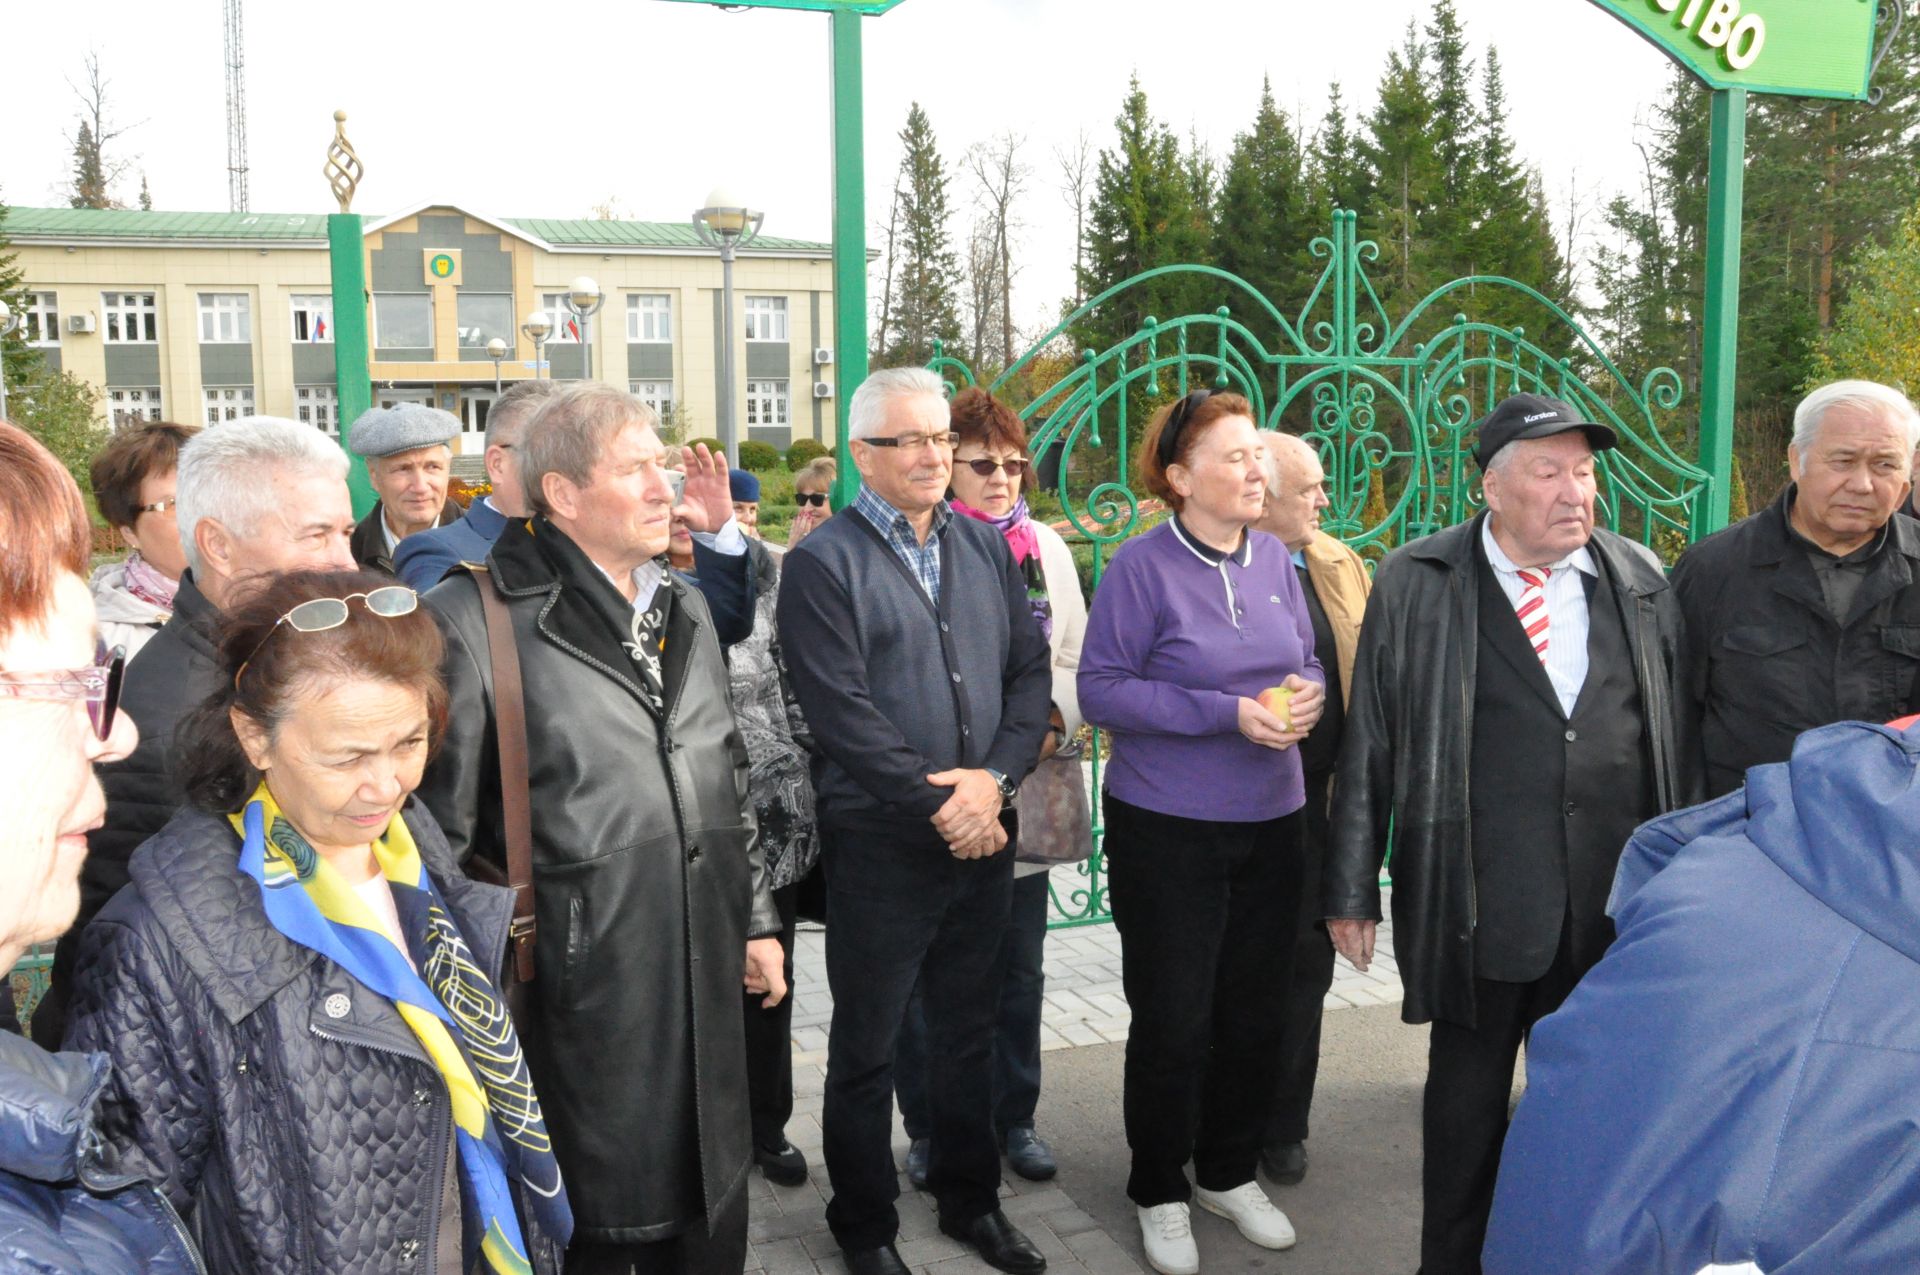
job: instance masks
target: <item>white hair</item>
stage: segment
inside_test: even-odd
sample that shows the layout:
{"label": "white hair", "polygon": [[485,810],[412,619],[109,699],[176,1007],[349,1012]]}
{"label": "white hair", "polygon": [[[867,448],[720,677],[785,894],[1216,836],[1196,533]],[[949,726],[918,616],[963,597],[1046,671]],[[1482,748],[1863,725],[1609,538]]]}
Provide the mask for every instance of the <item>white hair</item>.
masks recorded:
{"label": "white hair", "polygon": [[1902,429],[1906,438],[1906,449],[1909,454],[1920,449],[1920,413],[1906,396],[1898,390],[1879,383],[1858,379],[1837,381],[1815,388],[1796,406],[1791,446],[1802,454],[1812,445],[1827,415],[1837,408],[1851,408],[1877,417]]}
{"label": "white hair", "polygon": [[849,439],[860,439],[877,435],[885,421],[888,405],[898,399],[930,395],[945,402],[945,386],[937,374],[923,367],[902,367],[874,371],[863,381],[853,395],[849,408]]}
{"label": "white hair", "polygon": [[275,494],[270,480],[273,470],[309,470],[345,482],[350,464],[344,450],[312,426],[283,418],[254,416],[217,424],[195,434],[181,450],[177,473],[176,518],[188,566],[199,574],[203,568],[194,533],[202,519],[213,518],[239,538],[253,535],[274,506]]}
{"label": "white hair", "polygon": [[1298,435],[1276,430],[1272,431],[1261,431],[1266,443],[1263,455],[1263,468],[1270,491],[1276,491],[1282,486],[1286,467],[1283,461],[1283,453],[1291,455],[1296,461],[1306,457],[1319,461],[1319,450]]}

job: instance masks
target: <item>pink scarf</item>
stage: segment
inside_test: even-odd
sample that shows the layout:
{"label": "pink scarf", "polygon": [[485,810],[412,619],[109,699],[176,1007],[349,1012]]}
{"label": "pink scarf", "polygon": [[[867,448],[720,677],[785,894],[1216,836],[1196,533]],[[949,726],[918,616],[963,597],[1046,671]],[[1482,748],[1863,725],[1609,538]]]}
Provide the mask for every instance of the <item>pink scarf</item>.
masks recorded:
{"label": "pink scarf", "polygon": [[169,578],[150,565],[136,549],[125,562],[125,583],[129,592],[138,599],[162,610],[171,612],[179,584],[178,580]]}
{"label": "pink scarf", "polygon": [[1002,532],[1017,563],[1023,564],[1039,554],[1038,537],[1031,523],[1027,503],[1022,495],[1007,515],[996,517],[974,508],[957,499],[949,501],[951,508],[966,516],[993,526]]}

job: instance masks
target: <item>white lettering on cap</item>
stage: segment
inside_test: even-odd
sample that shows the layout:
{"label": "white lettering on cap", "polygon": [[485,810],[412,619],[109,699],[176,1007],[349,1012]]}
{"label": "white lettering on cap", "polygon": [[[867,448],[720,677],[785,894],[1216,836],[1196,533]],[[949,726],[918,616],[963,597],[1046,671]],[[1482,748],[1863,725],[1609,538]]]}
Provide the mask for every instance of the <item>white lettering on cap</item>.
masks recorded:
{"label": "white lettering on cap", "polygon": [[1557,420],[1560,415],[1556,410],[1529,415],[1523,418],[1523,424],[1530,424],[1545,420]]}

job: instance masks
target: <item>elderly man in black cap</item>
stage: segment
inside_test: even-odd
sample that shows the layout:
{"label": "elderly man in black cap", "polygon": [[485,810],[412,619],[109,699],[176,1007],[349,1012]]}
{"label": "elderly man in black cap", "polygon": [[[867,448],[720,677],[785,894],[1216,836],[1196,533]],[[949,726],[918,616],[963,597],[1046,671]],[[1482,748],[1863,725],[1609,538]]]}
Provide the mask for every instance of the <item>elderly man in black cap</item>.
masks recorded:
{"label": "elderly man in black cap", "polygon": [[1558,400],[1524,393],[1505,400],[1480,424],[1476,458],[1484,471],[1485,513],[1397,550],[1379,565],[1355,657],[1323,888],[1323,910],[1337,949],[1362,971],[1370,962],[1380,910],[1379,870],[1393,825],[1394,935],[1408,1023],[1432,1023],[1423,1123],[1422,1275],[1477,1273],[1506,1124],[1516,1054],[1532,1024],[1555,1009],[1614,937],[1605,908],[1618,856],[1637,823],[1694,799],[1698,780],[1678,707],[1680,611],[1651,552],[1595,525],[1596,452],[1616,446],[1615,434]]}
{"label": "elderly man in black cap", "polygon": [[451,440],[461,432],[461,422],[452,414],[424,404],[398,403],[390,407],[373,407],[356,419],[348,434],[349,449],[365,459],[369,477],[381,500],[356,527],[350,544],[355,560],[362,566],[393,575],[395,549],[406,536],[456,522],[463,514],[462,506],[446,497],[451,471]]}

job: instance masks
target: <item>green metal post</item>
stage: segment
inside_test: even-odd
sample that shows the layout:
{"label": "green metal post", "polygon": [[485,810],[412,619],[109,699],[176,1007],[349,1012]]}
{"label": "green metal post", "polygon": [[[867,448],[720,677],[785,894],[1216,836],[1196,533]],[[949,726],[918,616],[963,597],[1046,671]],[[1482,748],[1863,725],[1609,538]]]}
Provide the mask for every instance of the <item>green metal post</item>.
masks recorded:
{"label": "green metal post", "polygon": [[[352,424],[372,406],[362,217],[352,213],[329,214],[328,218],[339,434],[342,447],[347,447]],[[371,510],[376,499],[362,461],[355,457],[348,472],[355,517],[362,517]]]}
{"label": "green metal post", "polygon": [[1737,361],[1746,110],[1746,89],[1736,88],[1713,91],[1711,101],[1701,411],[1699,438],[1699,465],[1712,479],[1696,498],[1692,536],[1695,540],[1726,525],[1729,508]]}
{"label": "green metal post", "polygon": [[834,296],[837,374],[835,454],[839,468],[832,496],[835,510],[843,508],[857,495],[859,480],[849,454],[848,423],[851,394],[868,374],[867,271],[863,144],[862,17],[858,11],[838,9],[830,13],[831,33],[834,203],[833,210]]}

